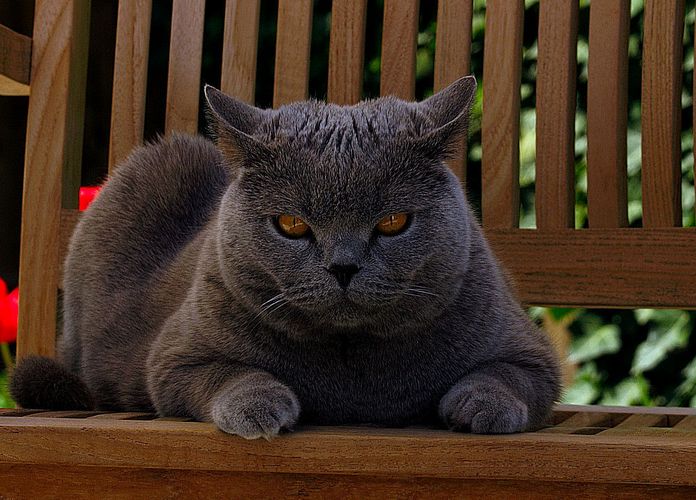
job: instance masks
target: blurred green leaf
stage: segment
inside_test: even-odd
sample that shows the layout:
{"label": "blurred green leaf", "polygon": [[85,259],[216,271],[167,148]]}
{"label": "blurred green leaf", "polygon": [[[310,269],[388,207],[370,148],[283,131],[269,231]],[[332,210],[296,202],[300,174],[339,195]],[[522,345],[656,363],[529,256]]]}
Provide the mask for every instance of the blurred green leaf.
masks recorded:
{"label": "blurred green leaf", "polygon": [[576,372],[573,384],[564,391],[561,402],[568,404],[590,404],[594,402],[601,393],[601,384],[602,380],[595,363],[591,362],[584,365]]}
{"label": "blurred green leaf", "polygon": [[[672,311],[664,311],[678,314],[677,319],[669,323],[665,322],[658,322],[655,328],[650,331],[646,340],[637,347],[630,372],[633,374],[640,374],[653,368],[666,358],[667,354],[676,349],[685,347],[689,339],[690,331],[687,327],[688,323],[688,314],[684,312]],[[655,316],[659,317],[658,312]]]}
{"label": "blurred green leaf", "polygon": [[14,408],[15,404],[12,398],[9,393],[8,386],[7,373],[8,372],[4,371],[0,373],[0,408]]}
{"label": "blurred green leaf", "polygon": [[600,404],[605,405],[625,406],[638,405],[651,405],[652,401],[650,397],[650,384],[642,375],[637,376],[625,379],[618,384],[615,388],[611,390],[601,399]]}
{"label": "blurred green leaf", "polygon": [[616,325],[608,324],[589,331],[580,337],[574,340],[570,349],[569,361],[573,363],[577,363],[595,359],[603,355],[617,352],[621,346],[620,330]]}

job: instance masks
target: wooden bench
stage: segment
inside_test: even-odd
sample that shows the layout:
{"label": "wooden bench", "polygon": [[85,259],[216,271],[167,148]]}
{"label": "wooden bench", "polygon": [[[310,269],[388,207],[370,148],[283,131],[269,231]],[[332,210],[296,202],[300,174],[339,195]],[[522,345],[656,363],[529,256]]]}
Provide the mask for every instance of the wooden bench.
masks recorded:
{"label": "wooden bench", "polygon": [[[272,442],[248,441],[221,433],[209,424],[173,420],[145,414],[106,414],[5,409],[0,416],[0,496],[103,497],[265,497],[286,495],[376,497],[528,496],[693,495],[696,484],[696,410],[558,406],[548,427],[534,433],[503,436],[473,436],[426,428],[389,429],[336,427],[301,428]],[[642,140],[643,229],[627,229],[626,172],[626,103],[629,0],[593,0],[590,15],[590,59],[588,95],[588,189],[589,229],[574,230],[574,166],[575,62],[578,7],[575,1],[541,0],[538,40],[536,203],[538,229],[519,230],[519,128],[521,51],[524,8],[522,0],[488,0],[485,37],[482,201],[483,225],[493,246],[515,280],[525,304],[589,307],[696,307],[696,279],[693,264],[696,230],[681,226],[679,132],[683,1],[646,0],[643,53]],[[23,202],[19,357],[31,354],[54,356],[61,262],[72,230],[80,215],[76,210],[81,161],[89,6],[88,0],[37,0],[32,41],[0,27],[0,93],[30,93]],[[143,138],[151,0],[121,0],[119,4],[109,152],[109,171]],[[197,131],[204,0],[174,0],[167,94],[165,130]],[[361,99],[366,0],[333,0],[327,99],[340,104]],[[275,106],[307,97],[312,0],[279,0],[274,92]],[[381,92],[414,98],[418,0],[384,0]],[[260,0],[227,0],[221,88],[247,101],[253,100]],[[435,72],[436,90],[469,71],[472,0],[439,0]],[[465,182],[463,153],[450,165]]]}

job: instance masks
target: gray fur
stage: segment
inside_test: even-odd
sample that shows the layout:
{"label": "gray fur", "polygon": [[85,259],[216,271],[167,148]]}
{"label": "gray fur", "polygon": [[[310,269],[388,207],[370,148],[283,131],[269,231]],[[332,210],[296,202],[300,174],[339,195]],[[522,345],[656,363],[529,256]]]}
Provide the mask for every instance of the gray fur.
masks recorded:
{"label": "gray fur", "polygon": [[[454,430],[505,434],[542,425],[559,390],[558,364],[545,335],[532,325],[514,299],[470,209],[458,181],[443,162],[465,130],[476,81],[465,77],[423,103],[413,104],[389,96],[347,107],[306,101],[263,112],[206,87],[217,147],[203,138],[175,135],[136,150],[119,168],[80,223],[73,238],[65,269],[65,330],[60,348],[60,361],[84,380],[101,408],[139,409],[215,422],[222,430],[248,438],[271,437],[299,421],[323,424],[366,423],[401,425],[441,420]],[[298,214],[312,227],[310,238],[289,239],[281,235],[272,221],[280,213]],[[398,236],[377,236],[373,228],[380,218],[396,211],[413,214],[409,227]],[[362,267],[344,292],[327,268],[334,263]]]}

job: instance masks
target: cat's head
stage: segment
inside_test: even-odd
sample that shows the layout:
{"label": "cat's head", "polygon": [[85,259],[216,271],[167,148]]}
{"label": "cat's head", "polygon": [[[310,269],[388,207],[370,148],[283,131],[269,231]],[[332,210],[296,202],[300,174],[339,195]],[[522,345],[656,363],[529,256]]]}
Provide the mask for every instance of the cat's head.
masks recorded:
{"label": "cat's head", "polygon": [[261,110],[206,87],[212,129],[233,179],[220,207],[218,238],[221,272],[227,284],[258,316],[258,320],[267,322],[295,337],[340,333],[371,334],[383,337],[406,334],[425,325],[443,311],[461,285],[467,262],[472,218],[459,182],[444,163],[466,134],[468,116],[476,86],[474,77],[464,77],[421,103],[409,103],[391,96],[342,107],[313,101],[291,104],[275,110]]}

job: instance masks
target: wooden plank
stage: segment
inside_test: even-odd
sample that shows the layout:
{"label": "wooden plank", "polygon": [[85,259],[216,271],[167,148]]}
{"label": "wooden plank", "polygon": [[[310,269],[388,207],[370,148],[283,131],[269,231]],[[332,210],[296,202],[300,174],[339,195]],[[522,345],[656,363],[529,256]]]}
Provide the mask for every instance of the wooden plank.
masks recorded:
{"label": "wooden plank", "polygon": [[668,423],[668,419],[666,415],[658,414],[636,414],[630,416],[615,426],[615,428],[628,429],[634,429],[646,427],[665,427]]}
{"label": "wooden plank", "polygon": [[[434,91],[439,91],[456,80],[470,73],[470,64],[472,29],[472,19],[473,11],[472,0],[439,0],[438,4],[434,76]],[[448,165],[463,183],[466,184],[467,142],[465,138],[458,147],[457,151],[453,158],[448,161]]]}
{"label": "wooden plank", "polygon": [[91,411],[87,411],[61,410],[59,411],[45,411],[28,414],[25,418],[80,418],[86,418],[91,417],[97,414],[99,412]]}
{"label": "wooden plank", "polygon": [[20,287],[23,295],[19,307],[19,333],[17,351],[19,359],[32,353],[51,357],[54,353],[57,289],[59,278],[59,248],[61,207],[64,187],[70,185],[79,174],[79,157],[81,153],[86,65],[86,49],[88,41],[89,15],[89,0],[41,0],[36,2],[33,39],[32,78],[31,82],[32,92],[29,104],[25,160],[20,263]]}
{"label": "wooden plank", "polygon": [[671,432],[671,429],[667,429],[668,419],[667,415],[653,414],[638,414],[631,415],[627,418],[613,427],[600,432],[603,436],[608,435],[630,435],[634,436],[649,435],[657,427],[663,433]]}
{"label": "wooden plank", "polygon": [[696,415],[691,415],[693,416],[688,416],[683,419],[674,425],[673,428],[681,430],[696,431]]}
{"label": "wooden plank", "polygon": [[627,173],[626,153],[628,58],[628,40],[630,25],[630,0],[616,0],[609,2],[596,2],[591,5],[590,14],[587,121],[588,219],[590,228],[627,227]]}
{"label": "wooden plank", "polygon": [[37,409],[9,408],[0,408],[0,418],[5,417],[20,417],[29,415],[34,413],[38,413],[42,411]]}
{"label": "wooden plank", "polygon": [[420,0],[385,0],[384,8],[381,56],[380,91],[381,96],[393,95],[405,100],[411,101],[415,100],[416,53],[418,30],[418,17]]}
{"label": "wooden plank", "polygon": [[559,428],[599,427],[613,427],[630,416],[610,413],[599,409],[595,411],[584,411],[575,413],[562,421],[554,427]]}
{"label": "wooden plank", "polygon": [[205,7],[205,0],[173,0],[169,62],[165,127],[165,132],[179,131],[195,134],[198,130],[198,118],[203,35]]}
{"label": "wooden plank", "polygon": [[278,6],[278,18],[276,42],[275,72],[273,104],[275,108],[291,102],[306,100],[308,96],[309,68],[311,41],[313,0],[280,0]]}
{"label": "wooden plank", "polygon": [[5,77],[0,80],[0,95],[19,95],[14,93],[24,88],[28,89],[30,80],[31,68],[32,42],[31,38],[20,34],[0,24],[0,76]]}
{"label": "wooden plank", "polygon": [[540,4],[538,42],[536,102],[537,113],[536,130],[536,224],[539,229],[574,228],[575,186],[575,154],[574,150],[575,134],[574,124],[576,103],[576,65],[578,10],[578,2],[560,2],[553,0],[542,0]]}
{"label": "wooden plank", "polygon": [[115,55],[108,169],[111,175],[118,163],[125,159],[132,149],[143,141],[147,76],[152,0],[123,0],[119,1]]}
{"label": "wooden plank", "polygon": [[41,498],[62,499],[89,498],[165,499],[172,498],[242,498],[246,499],[297,498],[321,499],[332,498],[378,499],[391,498],[505,498],[554,500],[558,498],[613,498],[630,500],[642,498],[668,498],[672,499],[693,498],[693,489],[688,486],[615,483],[586,483],[553,481],[461,479],[410,477],[352,476],[331,474],[234,473],[219,471],[197,471],[164,469],[104,467],[64,466],[13,464],[0,468],[0,496],[8,498]]}
{"label": "wooden plank", "polygon": [[88,417],[94,419],[121,420],[151,420],[157,416],[153,413],[141,412],[117,412],[115,413],[102,413]]}
{"label": "wooden plank", "polygon": [[568,416],[578,413],[595,413],[600,412],[621,415],[665,415],[669,417],[690,416],[696,416],[696,408],[690,407],[648,407],[626,406],[598,405],[555,404],[553,408],[554,415],[560,415],[564,421]]}
{"label": "wooden plank", "polygon": [[696,308],[696,289],[694,285],[693,250],[696,246],[696,228],[674,228],[670,229],[600,229],[547,231],[535,230],[487,230],[486,235],[497,256],[510,273],[519,297],[527,305],[635,308],[645,307]]}
{"label": "wooden plank", "polygon": [[607,482],[696,485],[696,478],[693,474],[693,458],[696,451],[696,436],[681,432],[672,435],[639,437],[590,435],[560,435],[536,433],[491,436],[458,434],[448,431],[420,429],[391,429],[328,427],[305,427],[268,442],[262,440],[248,441],[222,433],[211,424],[151,421],[80,419],[6,418],[0,418],[0,464],[26,463],[49,466],[113,467],[175,469],[190,471],[221,471],[241,473],[362,475],[395,478],[429,477],[436,478],[527,481],[575,481],[591,483]]}
{"label": "wooden plank", "polygon": [[328,93],[328,101],[343,105],[357,103],[362,97],[365,33],[367,0],[333,0],[332,7],[329,58]]}
{"label": "wooden plank", "polygon": [[681,120],[681,88],[682,42],[684,23],[684,0],[669,1],[649,0],[645,5],[643,38],[641,131],[642,135],[642,159],[643,227],[668,227],[681,225],[681,153],[680,142]]}
{"label": "wooden plank", "polygon": [[227,0],[225,14],[225,26],[223,40],[222,69],[221,90],[250,104],[254,103],[260,6],[260,0]]}
{"label": "wooden plank", "polygon": [[30,95],[30,89],[29,85],[17,82],[14,80],[0,74],[0,95],[5,96],[26,96]]}
{"label": "wooden plank", "polygon": [[519,226],[519,118],[524,1],[520,0],[489,0],[486,5],[486,35],[484,43],[484,73],[483,77],[484,93],[482,128],[482,213],[484,226],[492,228],[514,228]]}

